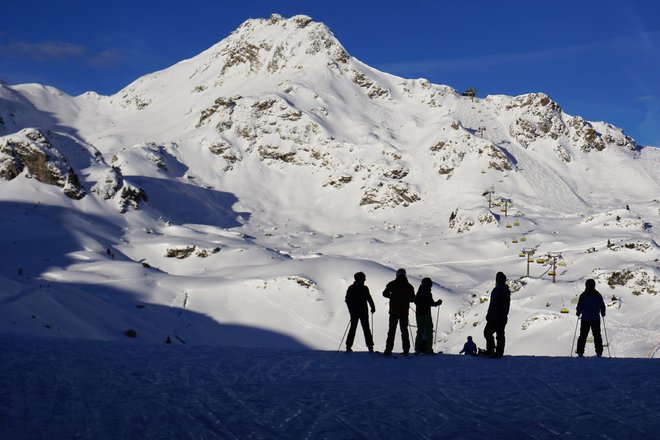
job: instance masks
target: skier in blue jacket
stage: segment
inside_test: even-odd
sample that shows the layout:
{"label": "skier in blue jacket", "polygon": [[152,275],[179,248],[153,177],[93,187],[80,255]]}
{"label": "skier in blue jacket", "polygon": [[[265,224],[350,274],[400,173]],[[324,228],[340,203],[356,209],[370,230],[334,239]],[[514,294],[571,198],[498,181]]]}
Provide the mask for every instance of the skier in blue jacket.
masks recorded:
{"label": "skier in blue jacket", "polygon": [[585,284],[585,291],[580,295],[577,306],[576,312],[577,316],[581,318],[580,333],[577,343],[577,348],[576,352],[580,358],[583,356],[587,337],[591,329],[593,335],[596,353],[598,357],[602,357],[603,347],[600,326],[600,316],[605,317],[606,313],[606,309],[602,295],[595,288],[596,285],[594,279],[588,279]]}

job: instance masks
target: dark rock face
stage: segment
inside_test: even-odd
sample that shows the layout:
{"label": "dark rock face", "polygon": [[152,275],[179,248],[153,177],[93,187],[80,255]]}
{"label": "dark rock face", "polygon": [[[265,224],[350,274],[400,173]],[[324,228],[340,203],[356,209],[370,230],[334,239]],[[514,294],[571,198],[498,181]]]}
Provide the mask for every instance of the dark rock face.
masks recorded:
{"label": "dark rock face", "polygon": [[11,181],[25,171],[28,178],[32,177],[45,184],[53,185],[63,188],[64,194],[73,199],[79,200],[85,196],[85,191],[75,171],[71,166],[66,158],[51,142],[49,133],[44,133],[37,129],[25,129],[15,135],[0,141],[0,178]]}

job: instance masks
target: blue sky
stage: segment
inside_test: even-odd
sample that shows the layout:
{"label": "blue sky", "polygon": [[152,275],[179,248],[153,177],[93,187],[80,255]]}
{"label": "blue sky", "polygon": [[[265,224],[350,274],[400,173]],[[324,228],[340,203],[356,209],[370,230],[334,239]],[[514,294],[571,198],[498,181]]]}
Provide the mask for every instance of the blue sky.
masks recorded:
{"label": "blue sky", "polygon": [[116,0],[112,2],[3,0],[0,10],[0,79],[10,84],[33,82],[52,85],[74,96],[88,90],[110,95],[139,77],[191,57],[221,40],[248,18],[266,17],[275,12],[287,17],[303,13],[327,24],[351,55],[382,71],[409,78],[424,78],[462,90],[475,86],[480,97],[490,94],[516,95],[531,92],[546,92],[568,113],[617,125],[643,145],[660,146],[660,3],[656,0],[555,0],[551,2],[519,1],[446,1],[436,0],[378,1],[262,0],[232,1]]}

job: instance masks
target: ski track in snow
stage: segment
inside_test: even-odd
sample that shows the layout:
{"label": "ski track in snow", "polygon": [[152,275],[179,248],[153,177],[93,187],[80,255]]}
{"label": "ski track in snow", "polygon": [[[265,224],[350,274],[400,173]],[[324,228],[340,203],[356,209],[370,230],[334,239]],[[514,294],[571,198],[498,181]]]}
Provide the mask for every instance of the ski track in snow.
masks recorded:
{"label": "ski track in snow", "polygon": [[243,348],[170,345],[141,345],[75,340],[55,340],[0,336],[3,372],[0,382],[3,398],[0,408],[0,438],[131,438],[224,439],[266,438],[271,439],[403,438],[410,439],[454,438],[508,439],[513,438],[654,438],[660,425],[657,361],[645,359],[511,357],[495,360],[452,355],[388,358],[361,352],[350,354],[305,350],[263,350]]}
{"label": "ski track in snow", "polygon": [[310,322],[302,317],[293,310],[267,297],[267,293],[261,294],[253,286],[246,286],[249,291],[258,299],[272,305],[275,309],[283,311],[293,319],[297,323],[310,330],[318,333],[332,340],[339,336],[337,331],[330,331],[324,327]]}

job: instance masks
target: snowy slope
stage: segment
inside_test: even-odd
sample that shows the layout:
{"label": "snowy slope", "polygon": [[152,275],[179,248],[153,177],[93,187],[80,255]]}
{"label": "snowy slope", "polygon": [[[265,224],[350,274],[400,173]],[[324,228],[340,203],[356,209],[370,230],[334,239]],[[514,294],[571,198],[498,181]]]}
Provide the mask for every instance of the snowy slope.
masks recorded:
{"label": "snowy slope", "polygon": [[512,357],[497,360],[445,355],[391,359],[364,353],[349,354],[295,349],[283,350],[227,347],[154,345],[148,346],[90,341],[0,337],[3,372],[0,379],[4,405],[0,405],[0,438],[79,438],[88,439],[133,438],[221,439],[435,438],[478,439],[545,438],[655,438],[660,425],[657,360],[639,359]]}
{"label": "snowy slope", "polygon": [[[290,347],[293,341],[313,348],[336,349],[349,319],[342,299],[355,271],[364,271],[377,305],[374,323],[377,346],[384,343],[387,303],[380,293],[398,267],[405,267],[415,288],[426,275],[434,279],[434,295],[441,298],[436,349],[456,353],[470,334],[483,346],[480,334],[496,271],[505,271],[515,289],[508,329],[508,354],[569,355],[575,326],[574,301],[588,278],[595,278],[608,303],[608,331],[614,356],[654,357],[660,347],[658,237],[660,214],[660,149],[639,146],[618,128],[564,113],[558,103],[540,92],[517,96],[464,97],[450,87],[396,77],[373,69],[350,56],[326,26],[302,15],[286,19],[276,15],[266,19],[247,21],[225,39],[195,57],[138,79],[111,97],[90,92],[73,98],[47,85],[0,85],[0,212],[0,281],[7,287],[0,294],[0,332],[125,341],[124,330],[135,329],[138,341],[251,346]],[[548,265],[535,262],[549,252],[560,252],[566,265],[557,267],[556,283],[552,283]],[[527,279],[525,259],[518,256],[523,247],[536,249]],[[289,338],[264,338],[264,331],[282,334]],[[495,203],[489,208],[485,192],[492,189]],[[504,215],[501,199],[513,201]]]}

